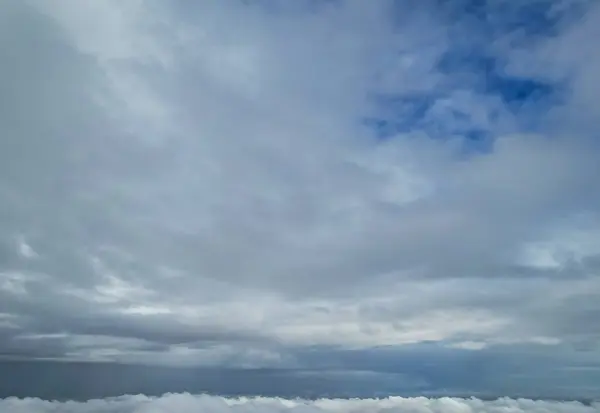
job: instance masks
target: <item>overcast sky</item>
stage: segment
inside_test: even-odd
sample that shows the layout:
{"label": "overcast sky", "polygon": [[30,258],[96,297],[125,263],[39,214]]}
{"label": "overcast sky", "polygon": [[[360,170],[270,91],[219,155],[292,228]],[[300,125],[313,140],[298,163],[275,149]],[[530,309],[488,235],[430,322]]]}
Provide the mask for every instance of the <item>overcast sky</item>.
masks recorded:
{"label": "overcast sky", "polygon": [[0,353],[4,359],[115,362],[181,367],[313,369],[371,375],[421,391],[447,388],[515,393],[597,394],[600,377],[600,82],[600,3],[592,0],[395,0],[210,0],[193,2],[184,0],[0,0]]}

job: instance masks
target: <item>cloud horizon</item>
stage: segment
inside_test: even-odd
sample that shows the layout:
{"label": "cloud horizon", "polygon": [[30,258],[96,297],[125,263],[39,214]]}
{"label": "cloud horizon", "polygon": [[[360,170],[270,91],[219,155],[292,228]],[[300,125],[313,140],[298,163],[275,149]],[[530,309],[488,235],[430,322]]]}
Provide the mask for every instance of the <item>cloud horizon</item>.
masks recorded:
{"label": "cloud horizon", "polygon": [[167,394],[160,397],[148,397],[141,395],[129,395],[116,398],[93,400],[85,402],[66,402],[46,401],[38,399],[0,399],[0,406],[8,413],[40,413],[56,411],[58,407],[62,411],[71,413],[90,412],[123,413],[132,412],[151,412],[156,413],[177,411],[182,413],[199,411],[224,412],[232,411],[243,412],[334,412],[368,411],[375,413],[379,412],[460,413],[466,412],[497,413],[509,411],[516,413],[540,412],[551,413],[592,413],[600,411],[600,406],[596,404],[585,405],[579,402],[554,402],[504,398],[491,401],[485,401],[474,398],[469,399],[449,398],[430,399],[426,397],[412,398],[393,397],[385,399],[320,399],[311,401],[298,399],[294,400],[261,397],[253,398],[242,397],[235,399],[204,395],[198,396],[187,394]]}

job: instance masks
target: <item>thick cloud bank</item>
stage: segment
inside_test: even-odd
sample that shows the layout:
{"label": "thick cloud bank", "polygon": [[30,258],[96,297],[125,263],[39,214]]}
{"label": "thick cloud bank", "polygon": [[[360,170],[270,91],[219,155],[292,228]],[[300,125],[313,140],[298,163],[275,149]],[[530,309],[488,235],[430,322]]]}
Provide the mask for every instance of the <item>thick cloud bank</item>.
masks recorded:
{"label": "thick cloud bank", "polygon": [[196,396],[188,394],[168,394],[161,397],[153,398],[140,395],[106,399],[91,400],[86,402],[60,402],[35,399],[0,399],[0,411],[8,413],[41,413],[50,412],[89,413],[93,412],[114,413],[180,413],[205,412],[218,413],[222,412],[253,413],[263,412],[268,413],[282,412],[305,413],[331,412],[406,413],[544,413],[585,413],[600,412],[600,405],[594,404],[587,406],[578,402],[555,402],[505,398],[492,401],[473,399],[441,398],[437,399],[424,397],[410,398],[393,397],[386,399],[356,399],[352,400],[332,399],[320,399],[315,401],[293,400],[274,398],[251,398],[229,399],[213,396]]}

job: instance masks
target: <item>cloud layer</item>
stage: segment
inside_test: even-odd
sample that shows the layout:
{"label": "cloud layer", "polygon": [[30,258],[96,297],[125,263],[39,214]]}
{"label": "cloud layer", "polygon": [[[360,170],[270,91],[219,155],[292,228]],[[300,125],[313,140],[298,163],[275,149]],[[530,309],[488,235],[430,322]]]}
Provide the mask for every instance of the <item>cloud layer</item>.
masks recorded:
{"label": "cloud layer", "polygon": [[598,117],[600,54],[591,46],[600,26],[600,8],[594,2],[538,0],[527,7],[506,1],[409,2],[251,1],[162,2],[150,1],[55,2],[7,0],[0,11],[0,90],[0,353],[5,357],[196,365],[304,367],[308,362],[307,349],[318,348],[324,366],[334,353],[430,343],[460,349],[551,347],[564,366],[578,366],[600,354],[600,209]]}
{"label": "cloud layer", "polygon": [[238,413],[255,412],[267,413],[272,412],[316,413],[323,412],[344,413],[348,412],[427,413],[499,413],[503,412],[520,413],[590,413],[600,412],[600,405],[584,405],[578,402],[553,402],[524,399],[517,400],[506,398],[493,401],[485,401],[473,398],[469,399],[446,398],[432,399],[424,397],[414,398],[362,399],[321,399],[313,401],[270,398],[245,398],[231,399],[209,396],[196,396],[188,394],[167,394],[161,397],[152,398],[141,395],[133,396],[123,396],[118,398],[92,400],[85,402],[56,402],[37,399],[0,399],[0,406],[6,413],[42,413],[58,411],[69,413],[150,413],[173,412],[188,413],[209,411],[215,413],[234,411]]}

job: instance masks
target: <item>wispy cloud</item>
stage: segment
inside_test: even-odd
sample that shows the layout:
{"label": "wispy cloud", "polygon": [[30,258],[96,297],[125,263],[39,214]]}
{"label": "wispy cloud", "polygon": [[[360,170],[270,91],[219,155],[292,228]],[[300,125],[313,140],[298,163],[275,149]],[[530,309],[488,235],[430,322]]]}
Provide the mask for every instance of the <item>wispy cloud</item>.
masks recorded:
{"label": "wispy cloud", "polygon": [[130,2],[8,1],[0,12],[1,41],[0,96],[0,315],[0,351],[8,357],[179,364],[301,367],[300,349],[319,347],[335,352],[431,343],[478,352],[485,348],[535,345],[552,348],[563,358],[565,348],[599,352],[600,193],[597,130],[600,55],[594,46],[600,15],[597,3],[584,1],[484,2],[298,1],[294,6],[282,1]]}

